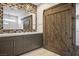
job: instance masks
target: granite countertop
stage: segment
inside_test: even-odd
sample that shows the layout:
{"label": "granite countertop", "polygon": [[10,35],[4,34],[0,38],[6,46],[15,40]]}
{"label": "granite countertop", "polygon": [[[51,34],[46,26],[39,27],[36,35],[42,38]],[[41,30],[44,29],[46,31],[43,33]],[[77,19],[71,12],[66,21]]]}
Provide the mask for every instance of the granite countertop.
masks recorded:
{"label": "granite countertop", "polygon": [[24,33],[8,33],[0,34],[0,37],[6,37],[13,36],[24,35],[35,34],[41,34],[43,32],[28,32]]}

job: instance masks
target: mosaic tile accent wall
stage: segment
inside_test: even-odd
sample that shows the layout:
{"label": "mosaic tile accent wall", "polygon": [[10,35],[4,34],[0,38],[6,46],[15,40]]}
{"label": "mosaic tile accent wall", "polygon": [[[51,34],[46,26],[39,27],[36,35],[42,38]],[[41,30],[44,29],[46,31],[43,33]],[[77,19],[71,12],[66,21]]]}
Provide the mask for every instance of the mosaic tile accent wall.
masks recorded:
{"label": "mosaic tile accent wall", "polygon": [[37,9],[37,6],[31,3],[3,3],[1,4],[5,7],[12,7],[20,9],[25,9],[27,11],[28,9],[28,12],[36,13]]}
{"label": "mosaic tile accent wall", "polygon": [[3,30],[3,7],[12,7],[20,9],[22,8],[26,10],[29,8],[28,12],[36,13],[37,11],[37,6],[33,4],[29,3],[0,3],[0,34],[5,33],[15,33],[20,32],[18,33],[22,32],[26,32],[25,31],[21,29],[15,30]]}
{"label": "mosaic tile accent wall", "polygon": [[1,3],[0,4],[0,33],[3,33],[2,28],[3,30],[3,7]]}

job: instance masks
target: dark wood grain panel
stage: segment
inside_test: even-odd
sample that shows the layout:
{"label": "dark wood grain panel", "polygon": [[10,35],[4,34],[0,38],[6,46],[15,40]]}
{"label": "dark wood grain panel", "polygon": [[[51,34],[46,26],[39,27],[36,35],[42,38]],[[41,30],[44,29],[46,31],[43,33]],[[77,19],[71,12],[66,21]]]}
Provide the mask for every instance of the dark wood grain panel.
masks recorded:
{"label": "dark wood grain panel", "polygon": [[0,37],[0,56],[11,56],[20,55],[24,53],[26,53],[32,50],[42,47],[43,43],[42,39],[43,41],[43,37],[42,33],[38,33],[40,34],[32,34],[24,35],[16,36],[4,37]]}
{"label": "dark wood grain panel", "polygon": [[24,36],[24,51],[27,52],[37,48],[42,47],[43,43],[42,44],[43,35],[39,34],[40,35],[37,34],[33,34],[35,35],[32,35],[28,36],[30,35]]}
{"label": "dark wood grain panel", "polygon": [[13,47],[13,42],[12,38],[4,37],[6,38],[3,37],[1,38],[0,39],[0,56],[6,56],[13,55],[13,49],[14,45]]}
{"label": "dark wood grain panel", "polygon": [[14,40],[14,55],[18,55],[22,53],[24,53],[24,40],[23,36],[15,36],[11,38]]}
{"label": "dark wood grain panel", "polygon": [[51,51],[55,52],[61,55],[73,55],[74,48],[73,50],[73,48],[75,44],[75,41],[74,43],[72,42],[76,40],[74,40],[73,35],[73,31],[75,34],[75,30],[72,30],[75,24],[73,23],[72,19],[74,12],[73,14],[74,10],[72,10],[76,7],[73,7],[73,4],[60,4],[58,5],[57,5],[48,9],[44,11],[44,36],[43,34],[44,38],[44,46],[46,46],[46,50],[47,49]]}

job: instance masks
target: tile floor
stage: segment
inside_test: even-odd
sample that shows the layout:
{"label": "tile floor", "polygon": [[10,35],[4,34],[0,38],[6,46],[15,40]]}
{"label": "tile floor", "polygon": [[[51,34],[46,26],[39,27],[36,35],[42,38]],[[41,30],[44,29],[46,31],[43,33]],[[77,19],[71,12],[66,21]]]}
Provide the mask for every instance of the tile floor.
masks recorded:
{"label": "tile floor", "polygon": [[58,54],[51,52],[43,48],[39,48],[39,49],[34,50],[30,52],[26,53],[20,56],[60,56]]}

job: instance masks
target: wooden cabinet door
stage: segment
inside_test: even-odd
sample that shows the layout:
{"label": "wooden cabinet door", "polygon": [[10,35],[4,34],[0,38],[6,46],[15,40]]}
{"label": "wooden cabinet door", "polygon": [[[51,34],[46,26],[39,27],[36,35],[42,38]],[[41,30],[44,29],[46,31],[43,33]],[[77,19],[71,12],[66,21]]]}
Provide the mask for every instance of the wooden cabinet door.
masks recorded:
{"label": "wooden cabinet door", "polygon": [[27,52],[33,50],[42,46],[42,34],[34,34],[32,35],[28,35],[24,36],[24,51]]}
{"label": "wooden cabinet door", "polygon": [[9,56],[13,55],[13,51],[14,53],[13,48],[13,39],[12,41],[11,37],[1,37],[0,40],[0,56]]}
{"label": "wooden cabinet door", "polygon": [[19,55],[23,53],[24,53],[24,41],[23,36],[15,36],[13,37],[14,43],[14,55]]}
{"label": "wooden cabinet door", "polygon": [[74,8],[73,4],[60,4],[58,5],[57,5],[48,9],[44,11],[44,48],[45,46],[48,50],[53,51],[60,54],[61,55],[72,55],[73,53],[74,48],[75,44],[75,42],[74,37],[76,37],[72,35],[76,33],[74,33],[75,29],[74,26],[75,28],[74,24],[75,25],[74,21],[75,23],[74,14]]}

